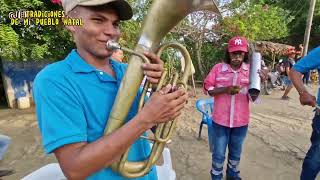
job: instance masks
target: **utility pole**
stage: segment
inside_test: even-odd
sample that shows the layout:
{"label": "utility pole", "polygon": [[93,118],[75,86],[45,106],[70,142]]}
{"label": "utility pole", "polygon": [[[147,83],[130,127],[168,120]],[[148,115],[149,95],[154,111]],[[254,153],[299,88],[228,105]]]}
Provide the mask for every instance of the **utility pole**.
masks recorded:
{"label": "utility pole", "polygon": [[306,28],[304,37],[304,41],[303,56],[305,56],[307,54],[308,50],[309,41],[311,29],[312,25],[313,17],[316,1],[317,0],[310,0],[310,4],[308,16]]}

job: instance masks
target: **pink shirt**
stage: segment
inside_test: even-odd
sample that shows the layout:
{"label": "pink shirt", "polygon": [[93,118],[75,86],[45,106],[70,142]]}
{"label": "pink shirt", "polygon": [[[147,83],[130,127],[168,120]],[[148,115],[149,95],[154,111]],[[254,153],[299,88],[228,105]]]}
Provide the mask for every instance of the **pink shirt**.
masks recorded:
{"label": "pink shirt", "polygon": [[206,92],[215,88],[219,87],[234,86],[236,85],[241,87],[240,93],[235,95],[223,94],[216,95],[214,98],[214,106],[213,115],[214,122],[223,126],[230,127],[239,127],[243,126],[248,125],[249,121],[249,113],[250,115],[249,106],[249,97],[248,93],[249,85],[249,65],[244,62],[239,70],[235,71],[231,68],[229,64],[223,63],[219,63],[214,66],[204,81],[204,91]]}

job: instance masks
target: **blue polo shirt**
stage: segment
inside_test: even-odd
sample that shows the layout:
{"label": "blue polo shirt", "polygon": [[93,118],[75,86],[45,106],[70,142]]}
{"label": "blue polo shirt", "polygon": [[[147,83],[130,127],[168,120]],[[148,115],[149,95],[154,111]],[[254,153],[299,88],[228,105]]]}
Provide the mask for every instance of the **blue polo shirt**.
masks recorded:
{"label": "blue polo shirt", "polygon": [[[68,144],[82,142],[91,142],[95,141],[104,135],[104,130],[119,87],[127,67],[125,64],[110,60],[113,69],[117,77],[115,78],[108,74],[93,67],[80,57],[76,50],[73,50],[64,60],[49,65],[40,72],[38,74],[34,82],[33,93],[36,106],[37,117],[44,147],[46,153],[50,153],[62,146]],[[148,157],[150,150],[149,143],[145,140],[140,138],[133,144],[129,153],[129,161],[136,161],[142,160]],[[128,179],[123,177],[109,168],[105,168],[88,177],[89,180],[123,180]],[[130,120],[136,115],[138,107],[138,97],[137,95],[126,120]],[[156,180],[157,178],[155,167],[146,176],[135,179],[139,180]]]}
{"label": "blue polo shirt", "polygon": [[[309,53],[308,54],[308,55],[304,57],[296,63],[293,67],[293,69],[301,73],[304,73],[314,69],[320,69],[320,46],[316,48]],[[319,90],[318,88],[317,103],[319,106],[320,104],[320,97]]]}

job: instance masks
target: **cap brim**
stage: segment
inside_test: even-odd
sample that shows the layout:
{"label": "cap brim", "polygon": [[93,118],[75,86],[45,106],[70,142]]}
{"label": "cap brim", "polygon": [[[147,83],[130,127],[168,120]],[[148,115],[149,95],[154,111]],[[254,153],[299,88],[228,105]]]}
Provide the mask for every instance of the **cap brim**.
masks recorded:
{"label": "cap brim", "polygon": [[78,4],[78,5],[85,6],[98,6],[108,4],[113,4],[111,5],[117,9],[115,9],[118,13],[119,19],[122,20],[128,20],[132,18],[133,14],[132,8],[131,7],[129,3],[124,0],[91,0],[89,1],[85,1]]}
{"label": "cap brim", "polygon": [[229,48],[228,51],[229,52],[238,52],[236,51],[248,52],[248,49],[244,47],[231,47],[233,48]]}

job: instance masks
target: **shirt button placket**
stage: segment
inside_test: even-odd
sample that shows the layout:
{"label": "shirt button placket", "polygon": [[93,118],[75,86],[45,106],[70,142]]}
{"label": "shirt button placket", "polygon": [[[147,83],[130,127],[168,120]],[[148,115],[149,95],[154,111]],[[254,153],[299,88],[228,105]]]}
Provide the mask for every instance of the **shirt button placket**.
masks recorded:
{"label": "shirt button placket", "polygon": [[104,73],[105,72],[103,72],[99,70],[100,71],[97,71],[98,77],[100,80],[101,81],[105,80],[104,79],[104,75],[103,77]]}

